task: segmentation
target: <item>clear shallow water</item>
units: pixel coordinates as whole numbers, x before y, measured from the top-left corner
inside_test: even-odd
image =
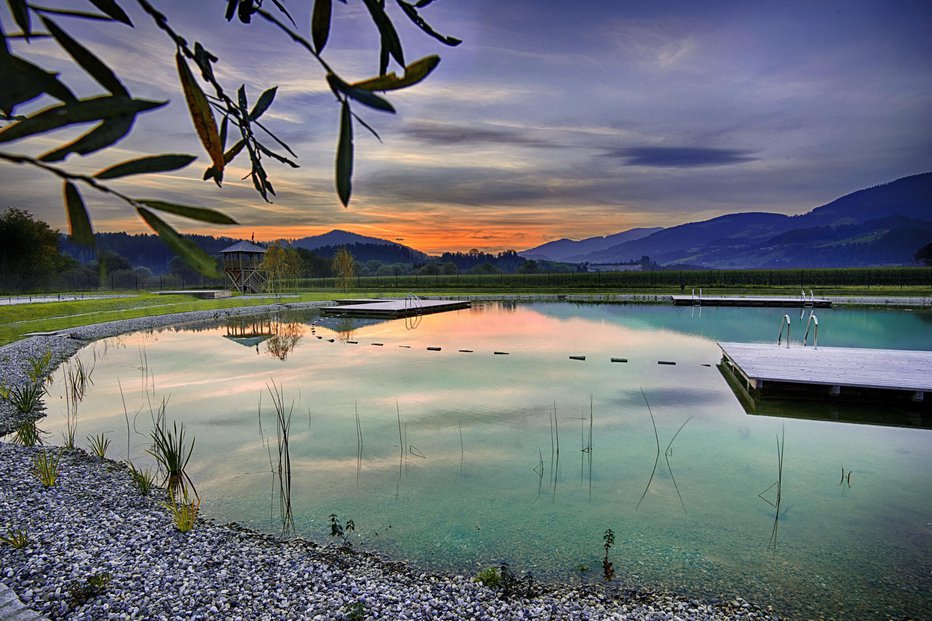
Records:
[[[197,442],[190,469],[208,517],[279,532],[278,485],[270,471],[270,452],[276,455],[274,414],[267,387],[275,381],[293,406],[291,429],[292,500],[297,533],[320,540],[328,536],[330,513],[356,522],[355,544],[427,567],[469,574],[503,561],[540,579],[596,581],[601,579],[602,533],[612,527],[617,537],[611,556],[618,581],[710,597],[740,595],[805,618],[822,615],[844,618],[923,617],[932,603],[932,431],[747,415],[715,366],[721,356],[715,340],[772,342],[785,309],[676,308],[669,306],[537,303],[480,305],[468,310],[383,323],[318,318],[313,314],[279,316],[262,322],[132,334],[100,342],[79,354],[88,366],[96,358],[92,387],[79,409],[78,438],[105,432],[111,438],[110,458],[126,458],[127,434],[121,391],[131,420],[129,456],[144,464],[151,409],[166,397],[169,420],[182,420]],[[928,312],[821,309],[819,345],[932,349],[932,316]],[[65,424],[60,374],[51,391],[46,428],[57,436]],[[774,508],[778,436],[785,442],[781,512],[774,546]],[[238,342],[225,337],[253,329],[273,337]],[[801,335],[798,310],[790,310],[796,341]],[[806,406],[793,406],[787,415],[806,415]],[[561,454],[555,455],[554,408]],[[362,436],[361,458],[358,453],[356,411]],[[842,467],[852,478],[839,486]]]

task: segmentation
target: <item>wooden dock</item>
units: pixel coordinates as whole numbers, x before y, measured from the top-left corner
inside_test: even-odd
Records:
[[[402,299],[347,300],[346,303],[321,308],[322,314],[332,316],[383,318],[402,318],[469,308],[472,303],[462,300],[429,300],[419,299],[413,300],[409,298]]]
[[[820,308],[829,308],[832,304],[831,300],[820,298],[784,297],[762,296],[711,296],[698,296],[674,295],[670,297],[675,306],[719,306],[742,307],[792,307],[801,308],[805,307]]]
[[[932,392],[932,351],[893,350],[864,348],[784,346],[765,344],[727,343],[718,343],[723,352],[723,364],[727,365],[748,391],[760,396],[839,399],[902,400],[923,404],[925,392]]]

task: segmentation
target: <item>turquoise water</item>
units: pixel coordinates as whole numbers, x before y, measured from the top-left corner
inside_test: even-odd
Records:
[[[78,410],[78,438],[107,432],[111,458],[126,459],[128,417],[130,458],[144,464],[152,411],[166,398],[168,420],[180,420],[197,439],[190,469],[208,517],[280,533],[275,415],[268,387],[275,383],[291,412],[292,505],[296,533],[320,540],[328,538],[330,513],[355,521],[354,544],[426,567],[470,575],[503,561],[540,579],[600,582],[603,532],[610,527],[617,537],[610,554],[619,582],[713,598],[739,595],[803,618],[821,615],[843,618],[923,617],[932,602],[932,430],[805,420],[809,405],[790,405],[784,417],[748,416],[716,367],[721,355],[715,340],[775,342],[784,309],[680,308],[668,306],[551,303],[497,304],[409,320],[382,322],[322,319],[314,313],[279,316],[260,321],[130,334],[97,343],[78,354],[93,369],[93,385]],[[821,309],[819,345],[932,350],[932,315],[927,312]],[[63,381],[54,382],[46,428],[57,435],[64,426]],[[779,520],[775,511],[779,444],[784,455]],[[791,310],[794,341],[801,337],[799,309]]]

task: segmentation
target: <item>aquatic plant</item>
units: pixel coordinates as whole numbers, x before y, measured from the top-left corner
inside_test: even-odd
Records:
[[[29,544],[28,531],[25,529],[17,529],[15,530],[9,530],[6,535],[0,534],[0,541],[17,549],[23,549]]]
[[[615,540],[615,536],[612,528],[607,528],[603,535],[603,546],[604,550],[603,569],[603,573],[605,581],[611,581],[613,578],[615,573],[613,565],[608,559],[609,550],[614,546]]]
[[[342,539],[344,546],[351,546],[351,542],[348,540],[349,532],[355,532],[355,522],[351,519],[346,520],[345,525],[341,523],[336,513],[330,515],[331,531],[331,536]]]
[[[131,462],[127,462],[133,482],[137,486],[142,496],[148,496],[155,479],[155,475],[148,468],[144,470],[138,469]]]
[[[37,453],[33,461],[33,471],[40,481],[45,487],[53,487],[60,473],[60,462],[62,450],[55,452],[44,450]]]
[[[109,447],[110,443],[110,439],[103,433],[96,436],[86,436],[93,454],[100,458],[104,458]]]
[[[43,432],[37,428],[36,419],[27,419],[20,422],[14,430],[14,434],[13,443],[28,447],[33,447],[38,444],[42,444],[42,440],[41,436]]]
[[[169,502],[163,504],[169,511],[172,517],[175,527],[181,532],[189,532],[195,527],[196,521],[199,511],[201,500],[199,496],[195,496],[194,501],[189,498],[187,487],[181,486],[182,494],[182,501],[178,502],[174,491],[169,489]]]
[[[165,486],[171,496],[180,488],[186,493],[188,484],[194,489],[193,482],[187,474],[186,469],[194,448],[195,438],[192,438],[190,444],[186,443],[183,423],[174,422],[169,431],[164,415],[164,401],[160,408],[160,414],[155,419],[155,425],[150,434],[153,443],[152,448],[147,451],[155,458],[164,477]]]

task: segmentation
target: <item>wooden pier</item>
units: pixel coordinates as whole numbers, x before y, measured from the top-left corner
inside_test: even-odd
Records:
[[[769,344],[727,343],[718,343],[723,353],[723,362],[749,392],[758,397],[790,397],[812,399],[901,401],[929,405],[924,393],[932,392],[932,351],[892,350],[867,348],[784,346]]]
[[[399,299],[347,300],[335,306],[322,307],[321,311],[323,315],[350,317],[390,318],[402,318],[469,308],[472,303],[462,300],[430,300],[406,298]]]
[[[719,306],[742,307],[794,307],[829,308],[832,304],[831,300],[820,298],[753,296],[746,297],[742,296],[698,296],[674,295],[670,297],[675,306]]]

